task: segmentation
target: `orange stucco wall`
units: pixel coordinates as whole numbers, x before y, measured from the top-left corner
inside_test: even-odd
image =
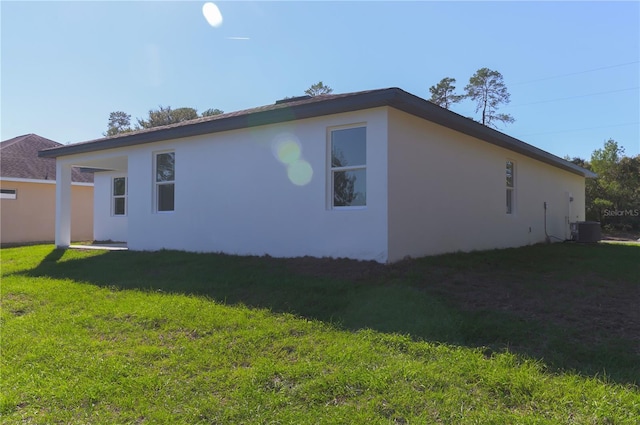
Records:
[[[17,199],[0,199],[0,243],[51,242],[55,240],[55,193],[56,185],[51,183],[41,183],[2,181],[0,184],[3,189],[15,189],[17,193]],[[88,241],[93,239],[93,186],[84,186],[72,185],[72,194],[71,237],[72,241]]]

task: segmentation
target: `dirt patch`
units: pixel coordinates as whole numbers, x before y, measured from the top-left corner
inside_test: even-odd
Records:
[[[597,343],[606,338],[615,337],[634,343],[640,355],[640,287],[636,282],[604,281],[596,275],[582,274],[567,277],[554,272],[523,276],[522,272],[499,269],[493,270],[461,270],[446,266],[433,265],[428,267],[418,265],[419,260],[407,260],[391,265],[384,265],[371,261],[304,257],[284,260],[288,270],[299,275],[322,278],[347,280],[360,283],[379,283],[405,281],[421,289],[432,293],[463,311],[497,311],[511,314],[519,318],[569,329],[583,341]]]
[[[586,276],[579,276],[557,281],[551,276],[546,283],[542,278],[539,285],[533,285],[529,282],[503,276],[494,277],[475,273],[461,273],[454,279],[443,279],[436,285],[430,285],[430,290],[444,297],[465,310],[486,310],[507,312],[523,319],[532,319],[540,323],[551,324],[567,329],[572,329],[581,339],[596,343],[605,338],[615,337],[634,342],[640,354],[640,285],[620,282],[608,282],[596,285]]]
[[[608,233],[602,234],[602,240],[616,241],[627,242],[640,242],[640,233],[617,232],[615,233]]]
[[[352,281],[361,281],[386,276],[390,276],[398,267],[394,265],[386,265],[373,261],[360,261],[344,258],[332,259],[334,258],[319,258],[304,256],[306,257],[291,258],[283,259],[288,270],[296,274],[312,277],[336,279]]]

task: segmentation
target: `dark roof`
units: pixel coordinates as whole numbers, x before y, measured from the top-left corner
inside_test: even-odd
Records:
[[[44,149],[50,149],[65,146],[59,143],[34,134],[28,134],[0,142],[0,176],[4,178],[15,178],[39,180],[56,180],[56,163],[55,158],[47,158],[39,157],[38,152]],[[89,173],[83,173],[76,169],[72,169],[72,182],[84,182],[88,183],[93,182],[93,174]]]
[[[91,152],[115,148],[245,128],[353,111],[385,106],[393,107],[413,115],[521,154],[585,177],[596,177],[594,173],[531,145],[448,110],[398,88],[389,88],[352,93],[321,95],[309,98],[305,97],[288,99],[288,101],[235,112],[200,118],[175,124],[147,129],[105,138],[78,143],[41,151],[40,157],[55,157],[79,153]]]

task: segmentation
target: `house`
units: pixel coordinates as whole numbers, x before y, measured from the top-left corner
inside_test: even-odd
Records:
[[[56,161],[52,158],[42,158],[37,155],[40,150],[58,147],[64,145],[34,134],[28,134],[0,142],[0,240],[2,244],[39,242],[50,242],[54,240],[55,232],[56,188]],[[93,175],[73,169],[70,191],[71,196],[70,201],[71,237],[75,240],[91,240],[93,233]]]
[[[396,88],[360,92],[284,99],[274,104],[41,151],[41,157],[56,158],[58,179],[56,245],[69,246],[69,192],[72,166],[103,170],[95,173],[94,238],[126,241],[130,250],[171,249],[249,255],[339,257],[386,262],[440,253],[511,247],[569,238],[571,222],[585,220],[585,179],[596,175],[567,161]]]

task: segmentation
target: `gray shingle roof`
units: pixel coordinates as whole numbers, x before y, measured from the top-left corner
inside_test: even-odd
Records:
[[[260,107],[182,122],[69,145],[45,150],[40,152],[41,157],[55,157],[79,153],[83,153],[194,136],[296,120],[378,107],[389,106],[468,135],[585,177],[597,177],[594,173],[556,156],[470,119],[436,105],[428,101],[397,88],[388,88],[350,93],[324,95],[308,98],[296,98],[286,101]]]
[[[59,143],[34,134],[27,134],[0,142],[0,176],[6,178],[15,178],[39,180],[56,180],[56,162],[55,158],[45,158],[37,156],[40,150],[65,146]],[[72,169],[72,182],[80,182],[89,183],[93,182],[93,174],[80,172],[78,169]]]

